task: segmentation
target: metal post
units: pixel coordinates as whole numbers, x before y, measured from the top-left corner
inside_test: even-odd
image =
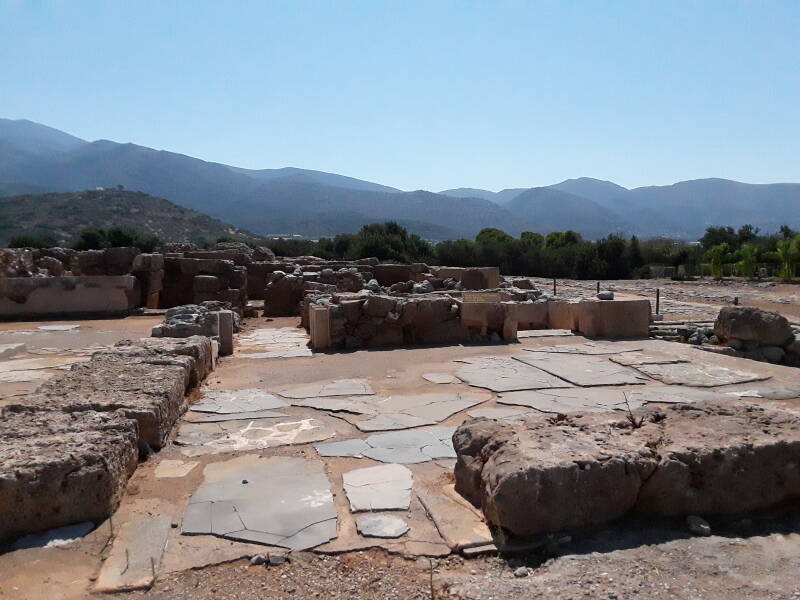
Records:
[[[598,295],[600,292],[600,283],[601,282],[597,281],[597,287],[596,287]]]
[[[657,288],[656,293],[656,314],[660,314],[660,288]]]
[[[554,278],[553,281],[553,294],[554,296],[557,295],[557,291],[556,278]]]

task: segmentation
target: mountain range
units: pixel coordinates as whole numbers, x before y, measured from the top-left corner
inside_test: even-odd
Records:
[[[422,190],[406,191],[338,174],[297,168],[252,170],[202,160],[185,155],[132,144],[100,140],[90,142],[32,121],[0,119],[0,195],[42,192],[62,192],[121,186],[157,196],[261,235],[300,234],[313,237],[355,231],[369,222],[395,220],[426,238],[436,240],[473,236],[484,227],[498,227],[516,236],[523,231],[545,232],[572,229],[591,239],[613,233],[636,234],[642,237],[667,236],[696,240],[707,226],[752,224],[767,232],[786,224],[795,228],[800,224],[800,183],[748,184],[722,179],[691,180],[670,185],[627,189],[612,182],[584,177],[542,187],[504,189],[498,193],[474,188],[458,188],[435,193]]]

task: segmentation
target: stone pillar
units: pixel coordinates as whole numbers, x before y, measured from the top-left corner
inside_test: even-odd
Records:
[[[217,311],[218,325],[219,351],[219,356],[228,356],[233,354],[233,335],[234,321],[233,312],[228,310]]]
[[[503,340],[507,342],[518,341],[518,322],[514,319],[510,317],[506,317],[504,321],[503,330]]]
[[[309,317],[311,344],[313,349],[322,349],[331,347],[331,324],[330,311],[328,307],[311,305],[309,308]]]

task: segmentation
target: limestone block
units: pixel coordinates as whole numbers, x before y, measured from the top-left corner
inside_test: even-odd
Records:
[[[313,348],[318,349],[323,349],[331,347],[331,316],[329,307],[318,305],[311,305],[309,313],[309,319],[311,343]]]
[[[0,540],[76,523],[89,521],[99,523],[113,513],[120,501],[128,479],[137,466],[138,455],[136,422],[117,413],[38,411],[22,407],[17,410],[0,408]]]
[[[650,314],[651,308],[648,300],[630,300],[618,299],[612,301],[586,300],[575,305],[577,314],[577,330],[587,337],[619,338],[649,337]]]
[[[211,275],[198,275],[193,278],[193,290],[195,294],[200,293],[216,293],[220,291],[221,287],[221,282],[218,277]]]
[[[723,342],[733,339],[754,343],[759,346],[783,346],[792,341],[794,337],[790,324],[786,318],[775,312],[764,311],[756,308],[738,306],[722,307],[714,326],[714,334]]]
[[[219,356],[228,356],[233,354],[234,315],[232,311],[227,310],[217,311],[218,326]]]
[[[523,330],[540,329],[545,329],[549,328],[549,312],[548,303],[518,302],[509,302],[504,304],[508,317],[517,320],[519,329]]]
[[[548,314],[548,327],[554,329],[561,329],[573,331],[577,330],[577,303],[565,301],[551,301],[546,303]]]

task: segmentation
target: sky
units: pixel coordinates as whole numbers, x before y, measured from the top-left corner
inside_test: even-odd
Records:
[[[464,0],[265,1],[83,0],[38,1],[0,0],[0,117],[30,119],[84,138],[129,142],[247,168],[301,167],[345,174],[407,190],[421,189],[530,187],[582,176],[611,180],[627,187],[668,184],[687,179],[721,177],[756,183],[800,181],[800,1],[574,0],[570,1]]]

